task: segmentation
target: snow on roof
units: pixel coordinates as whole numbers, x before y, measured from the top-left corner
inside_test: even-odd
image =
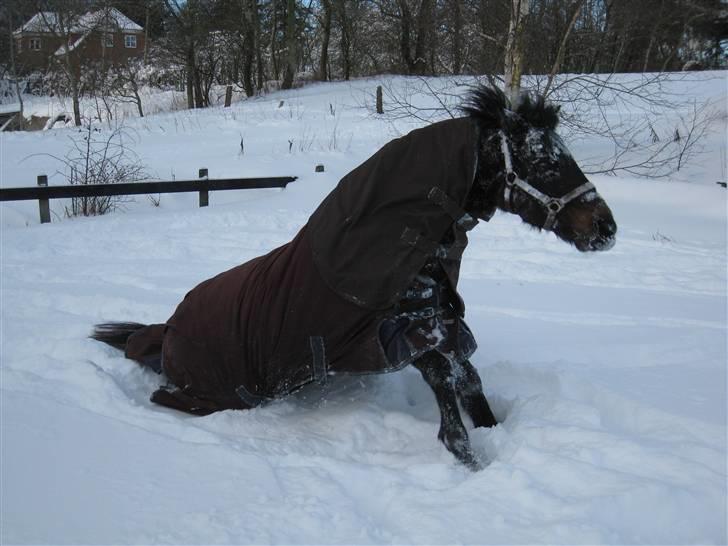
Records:
[[[112,31],[116,30],[129,31],[140,31],[144,29],[115,8],[109,8],[92,12],[88,12],[81,16],[77,16],[65,22],[70,29],[65,30],[76,33],[81,32],[87,32],[91,30],[99,30]],[[14,34],[29,33],[61,33],[61,22],[56,12],[40,12],[36,14],[21,27],[14,32]]]
[[[38,12],[22,26],[15,31],[14,34],[19,34],[25,32],[55,32],[59,30],[58,27],[57,14],[54,12]]]
[[[78,21],[78,27],[86,29],[102,27],[105,30],[114,30],[118,29],[128,31],[143,31],[142,27],[127,17],[117,9],[112,7],[112,8],[85,13]]]

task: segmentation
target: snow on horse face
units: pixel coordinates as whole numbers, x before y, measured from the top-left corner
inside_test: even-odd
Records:
[[[439,438],[460,462],[474,469],[481,467],[460,416],[461,406],[476,427],[489,427],[498,424],[485,398],[477,369],[468,361],[478,346],[464,320],[465,306],[457,291],[460,264],[469,231],[499,209],[516,214],[533,227],[550,231],[582,251],[606,250],[613,246],[617,228],[609,208],[581,171],[556,132],[558,109],[537,98],[522,96],[514,107],[499,90],[480,88],[473,91],[463,109],[469,116],[433,123],[390,142],[341,180],[291,242],[216,276],[191,289],[169,319],[163,324],[109,323],[97,326],[92,337],[125,351],[126,356],[164,375],[169,382],[151,395],[154,403],[199,415],[227,409],[249,409],[283,397],[306,385],[325,382],[329,375],[391,372],[412,364],[435,393],[441,416]]]
[[[547,103],[540,97],[522,96],[517,107],[511,109],[503,95],[488,89],[480,89],[473,93],[464,110],[480,121],[486,135],[481,141],[481,160],[483,164],[479,174],[479,182],[482,187],[500,189],[494,200],[502,210],[516,214],[534,228],[550,230],[559,238],[574,245],[579,251],[595,251],[608,250],[614,245],[617,227],[609,207],[583,173],[565,144],[557,133],[559,107]]]

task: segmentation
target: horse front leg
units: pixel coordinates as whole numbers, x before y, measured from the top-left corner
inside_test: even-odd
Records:
[[[455,377],[450,363],[441,355],[435,351],[430,351],[415,361],[413,365],[418,369],[434,393],[439,407],[441,418],[441,423],[438,437],[449,451],[461,462],[472,470],[480,469],[480,465],[472,450],[467,432],[461,418],[458,406],[455,385]]]
[[[494,416],[483,392],[482,383],[479,374],[473,365],[467,359],[460,364],[456,374],[455,386],[457,396],[463,408],[470,417],[475,427],[492,427],[498,424]]]

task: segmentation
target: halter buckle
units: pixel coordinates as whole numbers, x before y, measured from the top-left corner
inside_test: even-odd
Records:
[[[557,214],[563,208],[563,204],[560,199],[553,199],[547,203],[546,206],[549,212],[555,214]]]

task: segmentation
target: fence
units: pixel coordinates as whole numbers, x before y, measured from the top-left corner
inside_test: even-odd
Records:
[[[0,189],[0,202],[7,201],[38,200],[41,224],[51,222],[49,202],[50,199],[131,195],[195,192],[199,192],[199,206],[204,207],[209,205],[209,191],[216,191],[267,188],[286,188],[287,184],[296,180],[296,176],[225,179],[208,179],[208,169],[199,169],[199,179],[172,181],[160,181],[125,183],[52,186],[48,186],[46,175],[37,176],[37,187],[20,187]]]

